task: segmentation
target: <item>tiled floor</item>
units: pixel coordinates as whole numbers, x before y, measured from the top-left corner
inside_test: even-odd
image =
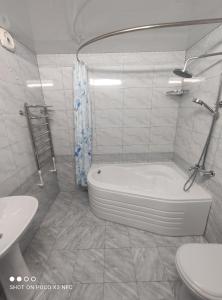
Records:
[[[40,300],[109,300],[173,300],[173,286],[178,277],[174,264],[174,259],[177,247],[188,242],[203,242],[201,237],[185,237],[177,238],[158,236],[151,233],[105,221],[95,217],[90,211],[86,192],[79,191],[74,193],[60,193],[25,254],[25,258],[32,273],[36,276],[41,284],[65,284],[74,285],[71,291],[64,290],[37,292],[35,299]]]

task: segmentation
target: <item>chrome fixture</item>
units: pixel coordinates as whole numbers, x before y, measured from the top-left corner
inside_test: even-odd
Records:
[[[215,172],[212,170],[206,170],[205,165],[207,155],[212,136],[215,126],[217,120],[219,115],[219,109],[222,105],[221,101],[222,85],[222,73],[220,76],[220,80],[218,93],[217,98],[215,105],[215,109],[214,110],[201,100],[197,98],[192,101],[194,102],[201,105],[202,105],[209,110],[212,114],[212,120],[209,132],[204,146],[199,159],[197,163],[189,169],[191,173],[188,179],[185,183],[183,187],[184,191],[188,191],[192,186],[193,185],[198,174],[205,176],[211,177],[215,176]]]
[[[216,53],[211,53],[198,56],[191,57],[186,60],[184,65],[183,69],[181,69],[177,68],[173,70],[173,73],[178,76],[180,77],[187,78],[191,78],[193,77],[192,73],[191,73],[188,71],[187,70],[188,65],[194,60],[204,58],[215,56],[222,55],[222,52],[214,52]]]
[[[131,27],[114,31],[103,34],[95,37],[85,42],[81,45],[79,47],[77,50],[76,55],[77,60],[80,62],[79,55],[80,51],[87,46],[94,43],[104,39],[123,34],[125,34],[133,32],[149,30],[156,29],[166,28],[175,27],[179,27],[197,25],[222,23],[222,18],[214,18],[210,19],[205,19],[186,21],[175,22],[163,23],[146,25],[135,27]]]
[[[44,186],[44,183],[41,169],[50,158],[52,160],[53,168],[52,170],[49,170],[49,172],[56,172],[55,156],[54,151],[52,140],[51,131],[49,122],[50,120],[49,115],[49,111],[48,107],[52,106],[40,105],[29,105],[25,102],[24,107],[25,112],[22,114],[20,110],[20,115],[24,115],[26,116],[29,130],[34,154],[40,181],[39,186],[42,187]]]
[[[177,89],[175,90],[168,91],[167,90],[166,95],[171,96],[183,96],[181,95],[185,94],[189,93],[189,90]]]
[[[1,27],[0,28],[0,45],[7,50],[11,52],[15,52],[15,43],[13,38],[9,32],[5,29]]]
[[[215,112],[216,111],[207,104],[205,102],[198,98],[195,98],[191,101],[205,107],[207,109],[212,113],[214,114]]]

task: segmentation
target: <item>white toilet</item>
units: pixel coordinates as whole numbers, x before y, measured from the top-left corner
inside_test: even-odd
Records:
[[[222,300],[222,245],[218,244],[186,244],[177,249],[176,260],[176,264],[177,270],[183,283],[177,290],[176,295],[177,300],[198,300],[202,299],[209,300]]]

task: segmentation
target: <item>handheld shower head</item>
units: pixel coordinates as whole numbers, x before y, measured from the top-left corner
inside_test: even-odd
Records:
[[[193,102],[205,107],[205,108],[213,114],[215,113],[215,110],[210,107],[210,106],[200,99],[198,98],[193,98],[192,102]]]
[[[201,99],[197,98],[193,98],[192,102],[202,105],[203,105],[203,101]]]

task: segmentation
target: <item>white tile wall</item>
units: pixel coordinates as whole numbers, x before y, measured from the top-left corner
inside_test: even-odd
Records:
[[[27,87],[27,80],[40,80],[36,56],[29,50],[16,41],[16,52],[12,53],[0,47],[0,125],[0,196],[5,196],[9,194],[17,188],[31,176],[36,170],[36,168],[26,121],[25,117],[19,115],[19,110],[23,110],[25,102],[32,104],[43,104],[44,102],[41,88],[36,88],[32,89]]]
[[[197,60],[190,65],[191,72],[202,79],[201,83],[186,84],[185,87],[190,90],[190,93],[181,98],[181,103],[179,107],[178,115],[177,130],[175,142],[175,152],[192,165],[199,155],[205,141],[207,133],[208,133],[212,118],[211,114],[202,107],[191,102],[193,97],[198,97],[205,101],[208,104],[213,107],[216,101],[219,85],[219,80],[222,69],[222,57],[219,56],[211,58]],[[222,29],[222,25],[205,37],[186,52],[186,56],[188,57],[205,53],[217,52],[222,50],[222,42],[220,36]],[[218,144],[221,137],[222,122],[220,118],[217,122],[216,128],[213,135],[215,139],[214,144],[218,141]],[[208,155],[207,159],[207,163],[210,168],[217,169],[218,162],[213,162],[212,156]],[[218,177],[214,179],[217,180],[222,184],[222,179]],[[212,148],[216,151],[216,145]]]
[[[175,134],[177,118],[177,112],[180,98],[166,96],[166,91],[175,88],[168,83],[169,79],[174,77],[172,69],[183,64],[184,58],[184,51],[180,52],[166,53],[143,53],[103,54],[102,62],[105,62],[101,68],[101,54],[83,55],[84,60],[89,64],[90,78],[99,79],[103,78],[116,79],[120,79],[123,83],[117,87],[91,87],[91,95],[94,117],[94,135],[96,136],[94,144],[94,154],[101,154],[104,145],[104,154],[110,150],[110,153],[146,153],[159,151],[164,152],[172,152]],[[116,138],[113,138],[113,132],[117,134]],[[104,131],[108,135],[104,139]],[[113,148],[107,148],[107,142],[109,146]],[[117,60],[119,63],[118,67],[116,64]]]
[[[219,79],[222,72],[222,57],[217,56],[210,58],[197,60],[189,66],[190,70],[196,77],[203,79],[200,83],[191,84],[186,84],[185,88],[189,89],[190,93],[182,97],[178,112],[177,130],[176,132],[175,147],[174,147],[176,155],[185,161],[187,165],[194,165],[199,158],[208,134],[212,118],[212,116],[202,107],[192,103],[192,98],[197,96],[213,107],[216,101],[219,85]],[[222,227],[220,221],[222,213],[222,199],[217,195],[222,193],[222,169],[221,165],[222,149],[222,118],[220,113],[213,136],[207,158],[206,166],[216,172],[216,176],[207,181],[207,185],[212,193],[213,199],[213,203],[206,232],[207,240],[215,242],[222,242]],[[222,51],[222,26],[220,26],[205,37],[192,47],[186,53],[186,58],[202,54]]]
[[[90,86],[90,91],[93,115],[94,154],[99,154],[146,153],[159,151],[164,152],[172,152],[176,125],[178,104],[180,98],[166,96],[166,91],[173,88],[168,82],[169,78],[173,77],[172,69],[183,64],[184,58],[184,51],[177,52],[143,53],[127,53],[85,54],[81,56],[86,62],[89,68],[89,79],[118,79],[122,81],[122,84],[118,86]],[[43,88],[46,103],[54,105],[56,112],[54,116],[55,121],[52,129],[55,142],[55,150],[57,155],[69,155],[73,153],[72,141],[69,139],[73,134],[72,129],[73,119],[69,118],[70,124],[65,119],[69,113],[73,113],[72,107],[73,99],[72,91],[73,87],[72,71],[74,56],[70,55],[38,55],[38,61],[42,80],[51,80],[55,83],[53,88]]]
[[[73,131],[74,126],[73,111],[73,71],[74,55],[68,54],[64,55],[57,54],[59,55],[39,55],[37,56],[39,67],[40,74],[42,82],[45,80],[49,80],[53,82],[53,87],[44,87],[43,92],[46,105],[52,105],[54,110],[52,119],[51,123],[52,135],[55,151],[56,155],[73,155],[74,136]]]

